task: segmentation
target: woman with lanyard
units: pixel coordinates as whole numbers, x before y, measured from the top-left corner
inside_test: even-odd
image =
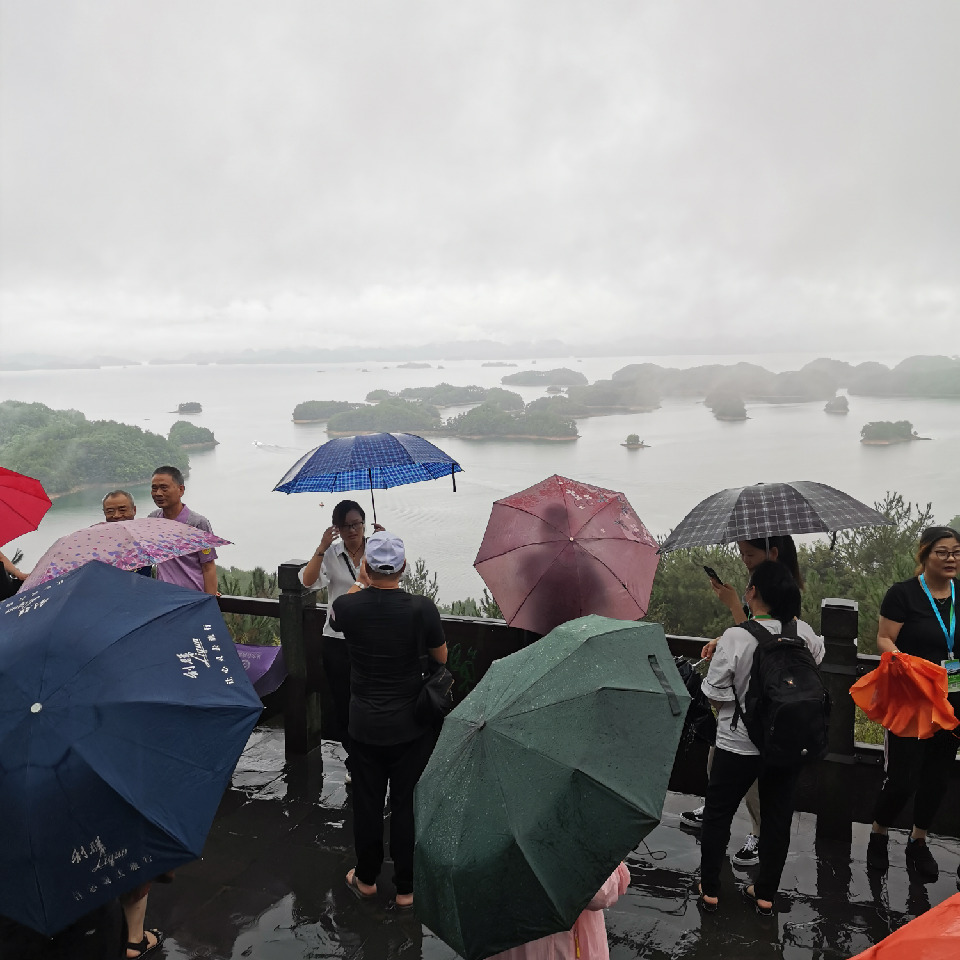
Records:
[[[960,668],[955,647],[956,629],[956,578],[960,552],[960,533],[949,527],[936,526],[923,531],[918,547],[916,576],[891,586],[881,603],[877,644],[879,652],[902,652],[944,665],[948,674],[948,695],[955,712],[960,716]],[[906,865],[922,882],[936,881],[939,867],[927,845],[926,836],[944,794],[960,741],[952,731],[941,730],[928,739],[916,739],[885,733],[885,779],[874,809],[874,821],[867,852],[867,867],[874,870],[888,869],[888,828],[914,792],[914,823],[906,849]]]
[[[359,504],[351,500],[342,500],[332,510],[332,525],[325,530],[319,543],[310,560],[299,574],[304,587],[325,586],[328,592],[328,611],[337,598],[347,593],[357,580],[366,542],[365,529],[365,513]],[[349,739],[348,732],[350,689],[350,662],[343,635],[331,627],[328,614],[323,631],[322,659],[345,749],[346,782],[350,784]],[[383,526],[374,523],[374,531],[383,530]]]

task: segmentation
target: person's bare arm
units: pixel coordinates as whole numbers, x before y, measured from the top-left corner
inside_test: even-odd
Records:
[[[213,596],[218,596],[218,581],[216,565],[215,561],[212,560],[201,565],[201,570],[203,578],[204,592]]]
[[[896,642],[903,624],[889,619],[880,615],[879,622],[877,640],[877,646],[878,650],[881,654],[887,652],[899,652]]]
[[[13,576],[22,581],[27,578],[28,574],[21,571],[0,551],[0,562],[4,568]]]
[[[320,576],[322,564],[326,551],[329,550],[337,534],[335,527],[331,526],[324,531],[320,542],[303,571],[302,576],[303,583],[307,587],[312,587],[317,581]]]
[[[710,584],[719,600],[730,610],[736,625],[744,622],[747,618],[743,610],[741,598],[734,587],[729,584],[718,584],[711,579]]]
[[[428,653],[430,657],[438,663],[443,664],[447,664],[447,646],[445,642],[441,646],[437,647],[428,648]]]

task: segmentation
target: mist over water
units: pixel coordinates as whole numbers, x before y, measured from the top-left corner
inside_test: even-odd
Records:
[[[493,502],[555,473],[624,492],[651,532],[664,536],[699,500],[724,487],[764,481],[813,480],[831,484],[870,504],[892,489],[917,503],[932,501],[936,519],[943,522],[960,512],[956,453],[960,427],[956,401],[852,398],[848,416],[827,416],[821,402],[779,405],[747,403],[749,421],[720,423],[700,401],[667,400],[657,412],[579,419],[580,439],[573,443],[469,441],[451,437],[430,438],[462,464],[455,494],[449,479],[374,491],[378,520],[405,539],[410,560],[421,556],[438,578],[442,602],[479,595],[484,585],[472,566]],[[37,371],[0,374],[0,397],[79,409],[90,419],[114,419],[165,435],[175,420],[177,403],[198,400],[204,413],[182,419],[213,429],[220,446],[192,454],[185,503],[209,518],[217,533],[235,542],[219,551],[221,565],[274,568],[284,560],[310,556],[339,498],[359,500],[372,521],[369,490],[350,494],[278,494],[272,488],[302,453],[327,441],[325,425],[293,425],[291,415],[296,402],[313,399],[360,401],[373,389],[397,390],[440,383],[498,385],[502,375],[516,371],[461,360],[414,371],[383,363],[274,366],[145,366],[69,371]],[[770,355],[747,357],[629,357],[518,361],[516,370],[568,367],[582,371],[592,383],[635,361],[680,367],[747,360],[775,371],[799,368],[815,355]],[[107,487],[59,498],[36,531],[4,547],[7,555],[20,546],[28,570],[55,538],[101,519],[100,500]],[[873,448],[859,444],[860,427],[868,421],[909,419],[928,441]],[[836,359],[897,363],[903,356],[837,354]],[[153,508],[146,485],[131,488],[143,517]],[[638,433],[650,448],[630,451],[620,445],[628,433]],[[529,401],[546,393],[542,387],[510,387]],[[447,407],[445,417],[460,411]]]

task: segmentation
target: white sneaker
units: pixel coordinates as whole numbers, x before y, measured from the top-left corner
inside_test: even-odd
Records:
[[[758,847],[758,837],[750,833],[745,839],[742,847],[731,858],[733,864],[740,867],[748,867],[757,865],[759,862]]]

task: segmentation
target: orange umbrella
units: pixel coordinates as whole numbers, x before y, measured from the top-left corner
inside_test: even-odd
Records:
[[[922,739],[930,738],[940,729],[953,730],[959,722],[947,697],[947,672],[942,666],[918,657],[902,653],[884,652],[877,668],[860,679],[850,689],[851,697],[869,718],[898,736]]]
[[[850,959],[852,960],[953,960],[960,955],[960,894],[956,894],[911,921],[872,947]]]

